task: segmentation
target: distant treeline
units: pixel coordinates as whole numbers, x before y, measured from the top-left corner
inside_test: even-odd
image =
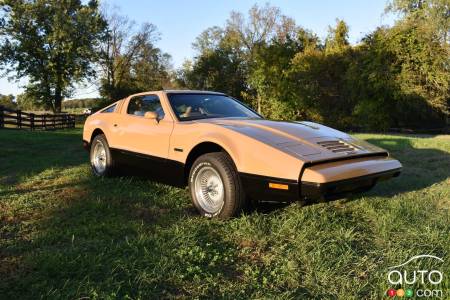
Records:
[[[296,24],[295,20],[283,14],[280,9],[269,5],[252,7],[247,15],[233,11],[224,25],[208,28],[197,37],[193,44],[196,54],[192,60],[187,60],[180,69],[174,70],[170,63],[170,56],[154,45],[160,36],[156,27],[148,22],[137,28],[134,21],[112,10],[100,11],[97,1],[82,2],[78,1],[23,1],[5,0],[0,2],[3,13],[0,26],[0,64],[9,74],[18,78],[25,76],[30,80],[23,93],[14,101],[8,96],[3,97],[0,101],[26,109],[37,106],[58,112],[64,109],[91,107],[95,109],[134,93],[165,88],[182,88],[221,91],[239,98],[268,118],[288,120],[311,120],[342,129],[387,130],[391,128],[432,129],[446,126],[450,110],[450,0],[390,0],[385,11],[398,17],[392,27],[380,27],[369,33],[356,45],[350,45],[348,38],[349,27],[342,19],[329,29],[328,35],[323,41],[314,33]],[[98,75],[99,93],[104,102],[92,99],[61,101],[71,96],[76,82],[91,81]],[[74,17],[66,19],[67,11]]]
[[[206,30],[199,36],[194,44],[197,54],[192,62],[187,62],[178,73],[178,84],[189,88],[222,91],[243,99],[268,118],[291,120],[312,120],[342,129],[385,130],[392,128],[441,128],[446,125],[450,101],[450,56],[448,35],[450,31],[450,9],[448,1],[434,0],[425,1],[409,0],[394,0],[387,6],[387,11],[398,14],[399,18],[393,27],[381,27],[366,35],[358,45],[350,45],[348,39],[349,28],[344,21],[338,19],[335,26],[330,28],[328,37],[323,42],[312,32],[296,25],[294,20],[281,14],[278,8],[268,6],[262,7],[254,6],[247,17],[240,13],[233,13],[224,27],[213,27]]]
[[[81,108],[95,108],[99,106],[99,104],[103,101],[99,98],[87,98],[83,99],[74,99],[66,100],[62,102],[62,110],[68,109]]]
[[[4,95],[0,94],[0,106],[12,109],[18,109],[28,111],[48,110],[48,107],[36,101],[25,93],[23,94],[19,94],[16,98],[12,95]],[[82,108],[90,108],[94,110],[98,109],[104,106],[108,102],[101,98],[86,98],[82,99],[74,99],[66,100],[62,101],[62,110]]]

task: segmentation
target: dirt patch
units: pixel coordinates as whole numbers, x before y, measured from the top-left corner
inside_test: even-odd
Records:
[[[254,241],[246,239],[242,240],[239,244],[239,247],[242,248],[252,248],[256,247],[257,243]]]
[[[238,245],[241,250],[238,256],[242,260],[248,261],[255,264],[259,264],[258,265],[263,263],[264,249],[261,248],[256,241],[247,239],[242,239],[238,244]]]
[[[64,187],[66,188],[57,189],[53,191],[60,200],[64,202],[70,202],[74,200],[82,199],[87,198],[88,194],[86,190],[81,188],[82,187]]]

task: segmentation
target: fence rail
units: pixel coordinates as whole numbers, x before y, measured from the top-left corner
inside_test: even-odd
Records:
[[[75,126],[76,116],[71,114],[41,114],[27,113],[20,110],[14,110],[10,109],[0,106],[0,128],[5,128],[5,125],[12,125],[18,128],[28,128],[32,130],[37,129],[47,130],[51,129],[74,128]]]

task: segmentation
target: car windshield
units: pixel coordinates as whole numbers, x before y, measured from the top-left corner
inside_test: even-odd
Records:
[[[171,106],[180,121],[185,121],[208,118],[244,117],[245,118],[260,118],[260,116],[247,107],[245,105],[234,99],[224,95],[214,94],[181,94],[175,93],[168,95]]]

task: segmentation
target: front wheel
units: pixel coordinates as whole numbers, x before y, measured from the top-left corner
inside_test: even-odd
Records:
[[[105,135],[101,134],[95,136],[91,143],[90,154],[90,158],[91,166],[93,173],[97,176],[109,176],[113,174],[114,168],[114,162]]]
[[[215,217],[223,219],[229,218],[237,215],[243,207],[245,200],[245,196],[237,172],[231,159],[226,153],[219,152],[208,153],[201,156],[195,161],[191,169],[189,177],[189,188],[193,204],[201,215],[211,218]]]

